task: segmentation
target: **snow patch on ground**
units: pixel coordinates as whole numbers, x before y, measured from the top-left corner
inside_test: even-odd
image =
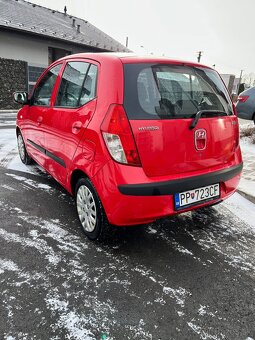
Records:
[[[244,152],[244,153],[252,156],[253,155],[254,157],[255,148],[255,144],[251,143],[251,142],[250,138],[245,137],[241,138],[240,143],[240,144],[242,152]]]
[[[125,325],[125,328],[129,330],[133,331],[134,334],[133,339],[134,339],[141,340],[139,339],[148,340],[152,340],[152,335],[148,332],[144,330],[145,323],[144,323],[142,319],[139,322],[138,326]]]
[[[31,273],[27,272],[22,268],[20,268],[17,264],[10,260],[6,259],[1,259],[0,257],[0,275],[4,273],[9,271],[10,272],[16,273],[17,277],[17,278],[14,285],[17,287],[19,287],[24,284],[29,284],[34,280],[36,281],[40,279],[45,279],[45,278],[44,274],[35,272]]]
[[[198,335],[200,335],[200,338],[204,340],[210,339],[215,340],[221,340],[225,338],[226,337],[222,334],[221,333],[220,337],[217,335],[208,334],[210,333],[204,331],[201,327],[195,324],[193,320],[187,323],[190,328]]]
[[[150,226],[149,227],[147,232],[150,234],[156,234],[157,232],[157,230]]]
[[[84,316],[78,315],[76,311],[72,310],[67,301],[61,300],[60,296],[56,295],[57,296],[51,296],[49,295],[46,299],[46,303],[48,308],[53,312],[59,314],[59,318],[57,324],[51,327],[56,328],[56,326],[61,329],[64,328],[68,331],[69,338],[79,340],[94,340],[96,339],[91,332],[86,326],[96,321],[91,318],[90,320]]]
[[[53,248],[48,245],[46,241],[42,239],[34,240],[29,239],[23,236],[20,236],[14,233],[9,232],[4,229],[0,228],[0,237],[8,242],[12,242],[20,244],[24,247],[31,247],[36,249],[40,254],[44,254],[54,256],[55,254]]]
[[[254,182],[250,180],[244,179],[246,178],[241,178],[240,183],[239,181],[238,189],[243,192],[253,197],[255,196],[255,182]],[[254,156],[255,158],[255,155]]]
[[[169,295],[176,300],[176,303],[182,307],[184,307],[185,303],[185,299],[191,295],[192,294],[185,289],[180,287],[179,289],[175,289],[168,287],[163,287],[163,292],[167,295]]]
[[[38,182],[24,177],[9,173],[6,173],[6,175],[11,177],[17,180],[18,181],[25,183],[27,185],[31,186],[33,188],[37,188],[48,191],[52,191],[53,190],[50,186],[46,184],[38,183]]]
[[[12,261],[11,260],[3,259],[0,258],[0,274],[7,270],[10,271],[17,271],[15,272],[19,271],[19,269],[17,265]]]
[[[236,193],[234,195],[229,198],[224,203],[224,204],[227,208],[229,210],[236,216],[247,223],[250,227],[254,228],[253,229],[255,233],[255,204],[252,203],[248,200],[243,197],[240,194]]]
[[[207,305],[200,305],[199,310],[198,308],[198,313],[201,317],[202,316],[208,315],[214,318],[215,316],[216,318],[216,314],[217,312],[214,313],[209,311],[209,306]]]
[[[29,334],[21,332],[18,333],[18,338],[14,337],[9,335],[5,336],[3,340],[19,340],[17,339],[24,340],[31,340],[30,336],[29,335]]]
[[[39,232],[36,230],[30,230],[29,233],[33,238],[37,238],[39,236]]]
[[[26,165],[21,162],[19,155],[16,155],[10,162],[7,167],[7,169],[16,171],[26,173],[35,175],[39,175],[38,172],[37,167],[39,166],[35,165]]]
[[[2,188],[12,191],[18,191],[18,190],[8,185],[2,184],[4,185],[1,185]]]
[[[189,255],[195,258],[193,253],[192,252],[181,245],[176,241],[172,239],[171,242],[174,248],[174,249],[183,254],[188,255]]]
[[[254,238],[255,226],[255,205],[236,193],[222,204],[214,208],[209,212],[195,212],[194,215],[198,221],[199,225],[204,225],[205,227],[199,230],[195,229],[189,230],[188,226],[186,231],[191,238],[205,250],[213,249],[218,253],[223,256],[223,261],[236,268],[240,269],[253,277],[255,274],[255,242]],[[229,220],[226,220],[225,215],[226,208],[231,211],[233,217]],[[187,215],[187,225],[190,219],[193,224],[192,218]],[[240,220],[245,222],[248,224],[240,223]]]
[[[32,165],[26,165],[22,163],[18,154],[18,150],[16,138],[16,132],[15,128],[11,129],[1,129],[0,148],[0,166],[4,167],[8,169],[20,172],[32,174],[38,176],[42,173],[47,174],[38,164]]]
[[[38,175],[37,171],[35,166],[27,166],[22,163],[19,157],[18,152],[16,137],[16,132],[15,128],[11,128],[13,129],[1,129],[0,150],[0,166],[4,167],[8,169]]]
[[[177,251],[182,254],[192,256],[195,260],[196,258],[192,252],[177,242],[174,238],[175,237],[168,237],[170,236],[165,234],[167,233],[164,231],[157,232],[156,230],[157,234],[158,238],[159,237],[172,247],[175,251]],[[149,233],[153,233],[151,232],[149,231]],[[151,229],[154,230],[156,229]]]
[[[85,243],[81,243],[79,237],[71,234],[65,230],[59,225],[53,222],[42,219],[35,216],[29,216],[20,209],[17,217],[24,222],[28,223],[28,224],[37,228],[42,231],[47,233],[43,235],[47,238],[45,239],[40,239],[35,236],[39,235],[34,232],[33,230],[32,235],[33,239],[29,239],[24,236],[20,236],[16,234],[9,233],[4,229],[0,229],[0,236],[8,241],[16,242],[28,247],[33,247],[37,249],[41,254],[46,254],[49,262],[53,264],[59,262],[59,257],[56,253],[51,246],[48,246],[47,239],[52,239],[57,242],[58,248],[65,252],[80,253],[82,254],[88,247]],[[0,202],[3,209],[7,211],[17,211],[18,208],[13,208],[9,205],[2,202]]]

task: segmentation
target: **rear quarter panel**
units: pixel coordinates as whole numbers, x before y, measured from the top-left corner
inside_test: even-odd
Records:
[[[86,129],[80,142],[75,154],[71,166],[70,164],[69,174],[67,180],[67,190],[71,193],[71,181],[72,173],[76,170],[80,170],[86,174],[91,180],[97,173],[111,158],[106,148],[100,129],[101,125],[111,103],[123,104],[123,66],[121,61],[119,58],[113,59],[105,58],[107,59],[97,60],[99,64],[98,69],[97,94],[97,104],[95,112]]]

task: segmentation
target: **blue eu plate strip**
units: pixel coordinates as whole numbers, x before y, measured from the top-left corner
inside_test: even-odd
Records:
[[[175,207],[178,208],[180,207],[180,198],[179,193],[178,193],[174,195],[175,203]]]

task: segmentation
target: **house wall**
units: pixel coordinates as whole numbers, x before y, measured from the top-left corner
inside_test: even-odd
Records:
[[[0,57],[4,58],[8,58],[22,60],[26,61],[29,65],[34,66],[44,67],[48,66],[48,49],[49,47],[65,49],[71,52],[71,54],[83,52],[91,52],[96,51],[91,48],[79,46],[71,43],[67,43],[59,41],[52,39],[44,38],[8,30],[0,30]]]
[[[0,58],[0,85],[1,83],[0,90],[0,109],[16,109],[21,106],[17,104],[13,101],[13,92],[18,90],[23,91],[27,91],[27,62],[19,60],[6,59]]]
[[[36,66],[48,66],[48,48],[46,43],[41,41],[34,38],[27,38],[25,35],[17,34],[13,32],[4,31],[0,31],[0,46],[1,44],[0,53],[0,57],[10,59],[22,60],[32,64]]]

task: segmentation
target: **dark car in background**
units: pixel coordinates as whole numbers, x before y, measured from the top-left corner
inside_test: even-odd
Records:
[[[244,91],[238,96],[238,100],[236,105],[236,109],[238,113],[238,117],[243,119],[252,120],[253,120],[255,125],[255,86]]]

